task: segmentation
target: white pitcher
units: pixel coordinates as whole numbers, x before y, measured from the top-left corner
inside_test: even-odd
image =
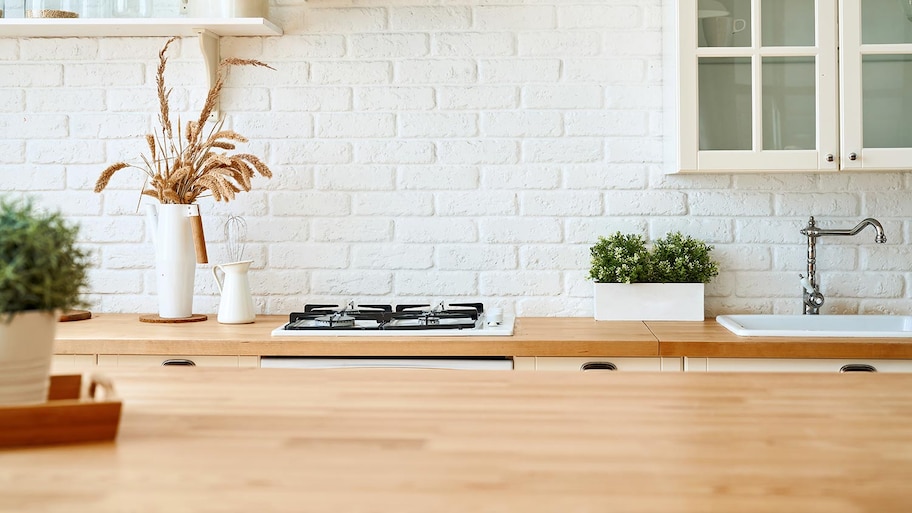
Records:
[[[192,316],[196,255],[192,237],[191,216],[199,216],[198,204],[159,204],[156,214],[156,205],[146,204],[147,220],[155,247],[158,302],[159,302],[159,316],[163,318],[187,318]]]
[[[248,272],[252,260],[246,260],[212,266],[212,272],[218,286],[221,296],[217,319],[219,323],[232,324],[254,323],[255,317],[254,306],[249,285]],[[224,278],[220,278],[218,271],[222,271]]]

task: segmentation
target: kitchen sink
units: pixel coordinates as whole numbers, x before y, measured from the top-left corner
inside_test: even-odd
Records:
[[[721,315],[716,317],[717,322],[733,333],[740,336],[805,337],[912,337],[912,316],[886,315],[808,315],[744,314],[742,315]]]

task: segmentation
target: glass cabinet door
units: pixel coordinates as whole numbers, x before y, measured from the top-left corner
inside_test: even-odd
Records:
[[[842,66],[841,81],[843,93],[842,146],[842,168],[847,169],[912,169],[912,0],[845,0],[840,15],[844,41],[839,53]]]
[[[680,0],[679,23],[680,138],[679,165],[681,171],[812,171],[838,169],[837,29],[835,1],[801,0]]]

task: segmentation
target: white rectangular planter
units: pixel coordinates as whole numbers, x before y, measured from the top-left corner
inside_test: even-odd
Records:
[[[704,283],[636,283],[630,284],[608,283],[594,283],[594,316],[596,320],[635,320],[704,321]]]

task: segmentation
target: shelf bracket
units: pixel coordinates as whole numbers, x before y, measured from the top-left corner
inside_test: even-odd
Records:
[[[216,83],[218,69],[220,62],[220,36],[208,29],[195,29],[198,35],[201,52],[204,60],[208,81],[208,86],[210,90]],[[218,98],[209,118],[210,121],[217,121],[221,114]]]

